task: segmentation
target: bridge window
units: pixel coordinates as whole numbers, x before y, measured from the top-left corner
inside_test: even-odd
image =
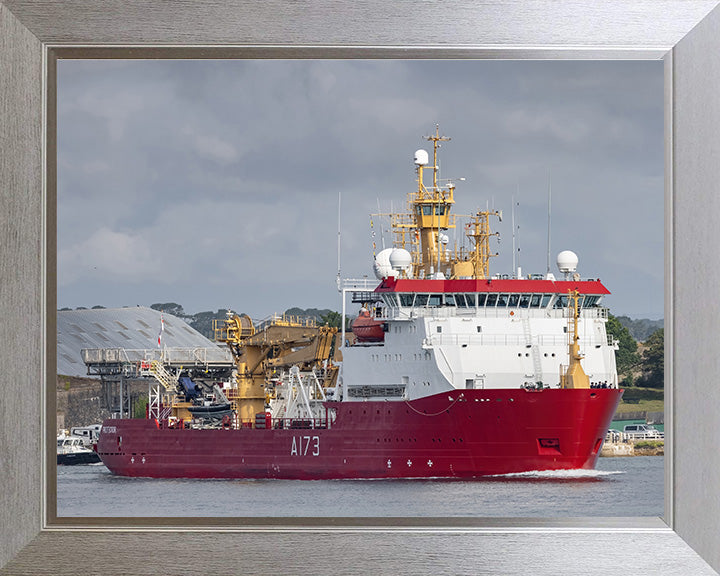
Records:
[[[400,306],[411,307],[413,304],[414,294],[399,294],[400,302]]]
[[[524,294],[519,296],[519,307],[522,308],[527,308],[529,307],[531,298],[529,294]]]
[[[416,294],[414,302],[416,307],[423,307],[427,305],[428,298],[428,294]]]
[[[506,294],[499,294],[497,298],[497,307],[506,307],[507,305],[508,299],[508,295]]]
[[[498,295],[496,294],[487,294],[487,297],[485,306],[488,307],[495,307],[496,303],[497,303]]]
[[[486,304],[486,294],[478,294],[478,299],[477,303],[478,307],[484,307]]]
[[[530,299],[531,300],[530,305],[530,307],[536,308],[541,306],[540,305],[542,295],[538,294],[533,294]]]
[[[466,304],[467,302],[467,307],[475,307],[476,294],[465,294]]]
[[[542,295],[542,299],[541,308],[546,308],[549,304],[552,298],[552,295],[548,294]]]
[[[519,295],[517,294],[510,294],[508,298],[508,307],[517,307],[517,306],[519,302]]]
[[[430,216],[434,213],[436,215],[445,215],[447,206],[444,204],[437,205],[439,204],[425,204],[418,208],[420,209],[423,216]]]
[[[429,297],[428,302],[428,306],[432,307],[436,307],[441,306],[442,302],[442,298],[440,294],[430,294]]]
[[[444,298],[445,300],[445,305],[448,306],[456,306],[455,295],[451,294],[446,294]]]
[[[397,300],[395,294],[387,294],[383,295],[383,300],[388,307],[394,308],[398,306]]]

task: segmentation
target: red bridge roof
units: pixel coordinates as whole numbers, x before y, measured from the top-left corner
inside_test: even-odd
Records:
[[[573,281],[516,279],[448,279],[444,280],[422,279],[397,279],[390,277],[383,280],[374,292],[423,293],[538,293],[568,294],[568,290],[577,290],[580,294],[595,295],[601,295],[610,294],[609,290],[598,280]]]

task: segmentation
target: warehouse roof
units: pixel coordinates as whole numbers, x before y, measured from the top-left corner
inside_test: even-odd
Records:
[[[226,347],[210,340],[191,327],[180,318],[146,307],[140,306],[110,309],[65,310],[57,312],[57,373],[70,376],[87,376],[87,369],[81,358],[81,349],[122,348],[128,350],[158,350],[158,337],[161,332],[161,316],[165,326],[162,332],[161,346],[172,348],[207,348],[208,358],[215,357],[219,360],[230,360],[230,354]]]

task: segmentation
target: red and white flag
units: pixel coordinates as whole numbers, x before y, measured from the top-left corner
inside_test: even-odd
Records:
[[[161,326],[157,341],[158,343],[158,347],[161,348],[161,344],[162,334],[164,331],[164,319],[161,311]]]

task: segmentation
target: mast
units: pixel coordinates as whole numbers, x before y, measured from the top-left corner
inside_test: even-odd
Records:
[[[417,177],[417,190],[408,194],[406,212],[372,215],[389,217],[393,238],[393,247],[408,250],[412,259],[412,270],[409,275],[414,278],[487,278],[489,274],[489,258],[498,255],[490,252],[489,237],[500,235],[490,231],[489,216],[495,216],[502,220],[502,212],[488,209],[477,212],[466,226],[466,234],[475,244],[468,249],[455,247],[451,249],[447,246],[449,239],[445,231],[456,228],[456,215],[451,213],[454,200],[455,184],[449,180],[445,186],[439,177],[438,151],[442,142],[451,141],[449,137],[440,135],[438,124],[435,133],[423,138],[433,143],[432,166],[427,151],[419,150],[414,154]],[[426,186],[424,180],[425,171],[432,169],[432,185]]]
[[[551,173],[549,168],[548,171],[548,214],[547,237],[547,275],[551,274]]]
[[[568,290],[568,345],[569,363],[567,368],[561,376],[561,388],[590,388],[589,379],[582,367],[581,360],[585,357],[580,352],[578,328],[580,314],[579,301],[579,292],[576,288],[575,290]]]

